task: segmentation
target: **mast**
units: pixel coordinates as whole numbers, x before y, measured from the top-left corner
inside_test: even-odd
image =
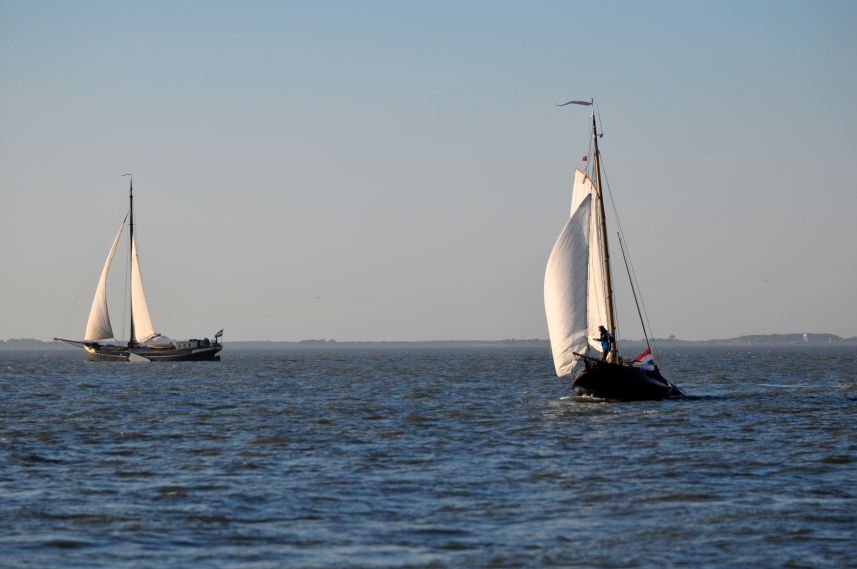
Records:
[[[594,140],[594,145],[596,180],[596,196],[598,204],[600,232],[600,238],[602,246],[603,270],[607,287],[607,328],[614,339],[610,352],[608,360],[615,363],[617,358],[616,333],[612,279],[609,254],[608,237],[606,226],[606,219],[602,189],[602,182],[600,162],[600,153],[598,145],[598,136],[595,112],[595,106],[593,100],[592,129]]]
[[[130,209],[129,238],[129,256],[132,256],[134,252],[133,241],[134,222],[133,209],[133,178],[131,174],[123,174],[130,177],[129,199]],[[129,303],[130,319],[130,334],[128,344],[128,348],[133,348],[135,344],[134,320],[133,315],[133,294],[130,294]],[[133,258],[129,263],[130,270],[133,271]]]

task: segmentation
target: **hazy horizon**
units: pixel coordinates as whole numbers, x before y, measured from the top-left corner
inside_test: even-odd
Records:
[[[392,339],[364,339],[306,338],[295,340],[283,340],[259,338],[249,339],[237,339],[233,340],[228,338],[221,340],[225,343],[289,343],[298,344],[305,343],[332,344],[375,343],[379,344],[392,343],[420,344],[443,343],[507,343],[550,342],[547,337],[534,337],[530,338],[510,337],[497,339],[475,338],[453,338],[429,340],[423,339],[410,340]],[[652,339],[661,342],[709,342],[728,341],[740,338],[759,336],[781,336],[807,334],[811,336],[823,336],[834,335],[844,341],[857,339],[857,336],[845,337],[826,332],[815,331],[740,335],[715,338],[656,337]],[[0,342],[21,341],[36,341],[50,343],[54,342],[52,338],[44,338],[13,336],[6,338],[0,338]],[[633,343],[645,343],[646,339],[641,337],[625,337],[620,336],[619,341]],[[184,338],[163,337],[164,339],[173,340],[180,340]],[[213,333],[199,337],[213,337]],[[157,338],[150,341],[157,343]]]
[[[729,2],[718,3],[450,2],[417,3],[35,2],[0,1],[0,198],[0,337],[81,338],[102,264],[127,206],[127,172],[134,172],[137,241],[148,303],[156,330],[174,338],[202,337],[224,327],[227,340],[334,338],[338,341],[422,341],[463,339],[547,338],[541,287],[548,254],[568,215],[572,174],[588,144],[588,109],[554,107],[555,101],[596,97],[603,126],[602,153],[655,336],[699,340],[755,334],[815,332],[857,337],[857,226],[852,164],[857,152],[857,35],[857,3]],[[642,338],[617,244],[612,244],[621,337]],[[114,331],[126,330],[122,290],[125,259],[119,253],[109,285]]]

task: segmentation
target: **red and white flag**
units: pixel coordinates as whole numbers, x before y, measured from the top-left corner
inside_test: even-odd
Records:
[[[654,369],[654,359],[650,348],[647,349],[635,357],[633,363],[634,366],[641,367],[647,369]]]
[[[581,156],[581,161],[586,162],[588,161],[588,155],[585,155]]]

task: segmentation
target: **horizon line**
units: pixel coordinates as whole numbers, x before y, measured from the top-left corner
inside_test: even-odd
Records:
[[[379,339],[359,340],[355,339],[341,340],[333,338],[305,338],[298,340],[270,339],[242,339],[228,340],[222,343],[256,342],[300,344],[301,343],[335,344],[364,343],[483,343],[544,342],[549,343],[549,338],[512,338],[486,339],[421,339],[417,340],[399,339]],[[799,335],[836,337],[842,340],[855,340],[857,336],[845,336],[828,332],[787,332],[785,333],[761,333],[743,334],[736,336],[716,338],[682,338],[674,336],[651,338],[657,342],[705,342],[728,341],[744,338],[764,336],[795,336]],[[47,343],[55,343],[57,340],[28,337],[10,337],[5,339],[0,339],[0,342],[21,341],[31,341]],[[626,338],[620,337],[619,341],[638,343],[646,343],[646,338]],[[171,340],[176,340],[166,335],[162,337]],[[127,340],[114,340],[113,342],[122,342]]]

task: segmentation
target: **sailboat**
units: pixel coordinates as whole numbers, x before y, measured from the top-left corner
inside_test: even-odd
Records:
[[[575,170],[570,217],[553,246],[546,268],[544,286],[544,302],[555,371],[559,377],[573,376],[572,387],[577,396],[619,401],[656,400],[683,395],[682,391],[663,376],[654,361],[650,342],[632,278],[631,282],[648,349],[635,359],[627,361],[620,356],[616,340],[618,336],[601,173],[601,157],[599,149],[594,100],[586,101],[569,101],[558,106],[574,105],[592,106],[593,161],[585,160],[593,165],[595,180],[579,168]]]
[[[88,359],[95,361],[220,361],[219,353],[223,347],[219,339],[222,335],[222,330],[216,333],[213,341],[207,338],[163,343],[150,343],[161,335],[154,328],[150,317],[142,280],[136,243],[134,235],[134,214],[133,179],[130,179],[129,210],[122,222],[110,248],[98,282],[87,322],[83,341],[55,338],[53,339],[83,348]],[[104,343],[115,339],[107,306],[107,280],[111,265],[127,221],[128,228],[130,259],[130,334],[127,342]]]

